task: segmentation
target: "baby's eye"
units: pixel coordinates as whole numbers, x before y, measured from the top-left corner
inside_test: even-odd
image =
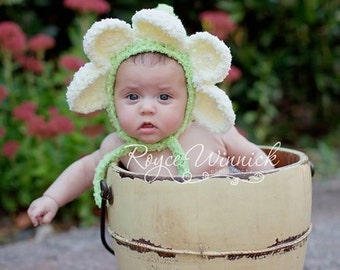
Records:
[[[170,97],[170,95],[166,94],[161,94],[159,97],[160,100],[165,101],[169,99]]]
[[[129,94],[128,96],[127,94],[127,98],[130,100],[134,100],[133,101],[138,99],[139,98],[137,94]]]

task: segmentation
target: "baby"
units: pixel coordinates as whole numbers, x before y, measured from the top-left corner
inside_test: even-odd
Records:
[[[231,165],[241,171],[260,171],[274,169],[270,159],[260,148],[243,137],[233,125],[235,117],[228,97],[219,89],[211,84],[226,75],[230,66],[229,50],[221,41],[207,33],[192,41],[195,48],[204,43],[206,51],[211,46],[216,50],[221,49],[213,65],[213,70],[208,61],[203,63],[207,69],[201,65],[199,70],[193,67],[199,56],[205,53],[200,51],[193,57],[188,56],[191,49],[178,50],[188,43],[179,44],[180,38],[187,38],[187,36],[173,38],[172,34],[160,41],[155,39],[168,31],[177,31],[161,26],[171,22],[177,27],[180,22],[167,6],[162,6],[156,9],[138,11],[133,19],[134,30],[145,31],[145,36],[139,40],[131,39],[130,45],[115,50],[110,47],[105,51],[110,55],[111,61],[106,56],[95,53],[100,44],[95,44],[98,39],[105,44],[104,36],[110,41],[119,29],[124,33],[129,29],[122,30],[126,25],[117,20],[111,20],[112,29],[105,20],[94,25],[85,36],[84,41],[85,50],[92,61],[77,72],[68,90],[68,99],[71,109],[81,112],[89,112],[105,107],[116,132],[109,134],[103,141],[98,150],[76,161],[65,170],[45,192],[43,196],[32,202],[28,210],[29,216],[34,226],[51,222],[60,207],[73,200],[94,185],[98,198],[98,181],[104,177],[108,165],[112,162],[118,162],[127,170],[147,175],[175,176],[228,174]],[[145,21],[159,27],[157,35],[148,30]],[[221,74],[212,78],[201,73],[206,72]],[[114,48],[121,46],[117,41],[111,45]],[[95,63],[109,61],[108,65]],[[93,77],[86,81],[85,74]],[[215,62],[222,62],[219,67]],[[106,88],[106,93],[99,91]]]

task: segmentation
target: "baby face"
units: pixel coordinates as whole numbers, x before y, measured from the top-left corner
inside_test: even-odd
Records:
[[[184,118],[187,99],[187,93],[186,82],[183,69],[175,60],[163,57],[162,61],[155,60],[155,54],[147,54],[143,60],[134,60],[128,59],[121,64],[116,74],[115,89],[115,104],[118,120],[123,131],[131,137],[135,138],[144,143],[155,143],[175,133],[180,127]]]

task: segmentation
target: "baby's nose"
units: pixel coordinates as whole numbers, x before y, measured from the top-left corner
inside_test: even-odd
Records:
[[[141,102],[140,112],[143,114],[154,114],[156,110],[155,106],[155,102],[154,101],[149,99],[146,99]]]

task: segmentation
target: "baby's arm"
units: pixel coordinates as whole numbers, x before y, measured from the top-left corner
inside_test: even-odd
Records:
[[[239,133],[234,126],[230,131],[223,136],[223,140],[228,153],[228,156],[233,166],[234,166],[242,171],[256,171],[269,170],[274,168],[273,164],[269,158],[258,146],[253,143],[249,141],[243,136]]]
[[[55,181],[44,193],[43,196],[33,201],[29,207],[28,214],[34,226],[49,223],[54,217],[60,207],[73,200],[90,188],[91,188],[96,166],[105,153],[111,151],[120,144],[120,143],[115,134],[111,134],[105,138],[99,150],[97,150],[91,154],[84,157],[78,160],[69,166]]]
[[[82,193],[91,187],[91,177],[95,168],[95,163],[98,158],[98,150],[93,153],[78,160],[68,167],[43,194],[43,196],[33,201],[28,210],[28,214],[30,217],[34,226],[35,226],[51,222],[59,208],[77,197]]]

